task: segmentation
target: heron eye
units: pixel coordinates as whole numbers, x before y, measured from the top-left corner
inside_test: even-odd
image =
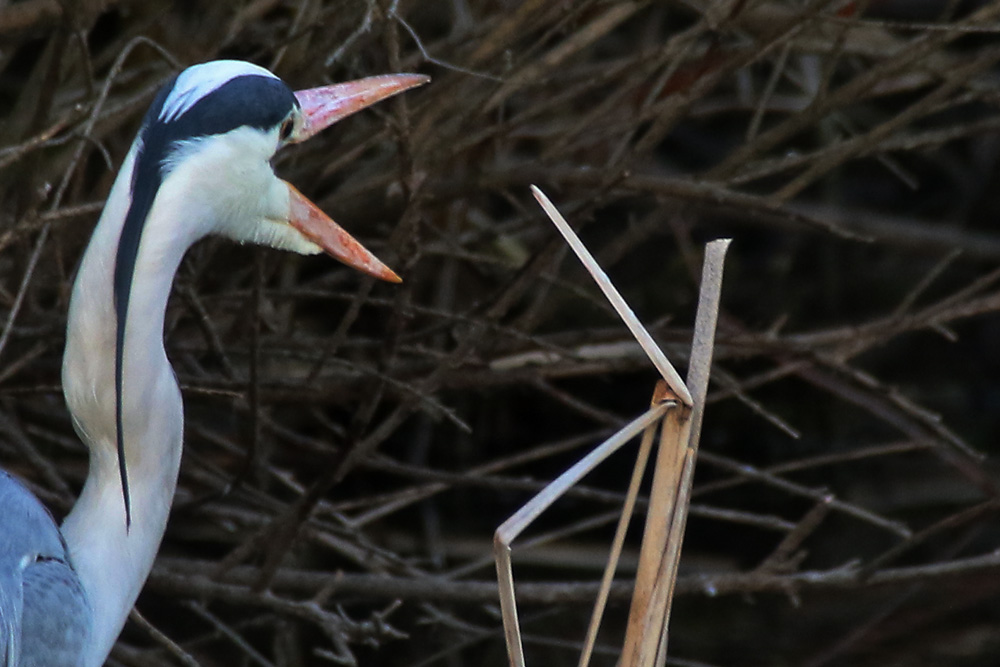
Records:
[[[284,142],[288,140],[291,136],[293,128],[293,122],[291,118],[287,118],[282,124],[280,131],[280,140]]]

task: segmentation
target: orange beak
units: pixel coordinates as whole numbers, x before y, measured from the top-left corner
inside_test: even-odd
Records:
[[[294,92],[300,105],[304,122],[292,141],[297,143],[309,138],[338,121],[381,100],[408,89],[427,83],[430,77],[413,74],[397,74],[369,77],[364,79]],[[288,184],[290,199],[289,224],[306,238],[343,263],[367,274],[386,281],[400,283],[401,279],[292,185]]]
[[[290,197],[290,210],[289,223],[306,238],[320,247],[328,254],[343,263],[364,273],[388,282],[401,283],[402,279],[328,216],[315,204],[303,195],[292,184],[287,184]]]

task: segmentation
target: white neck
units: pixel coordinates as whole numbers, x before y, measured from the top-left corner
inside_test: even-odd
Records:
[[[186,249],[201,235],[182,222],[175,228],[156,211],[165,209],[159,196],[146,222],[136,264],[127,319],[123,363],[123,431],[131,500],[132,524],[127,531],[116,450],[114,372],[115,316],[112,281],[118,242],[129,203],[129,187],[136,151],[134,145],[122,168],[84,256],[71,297],[63,372],[64,393],[77,431],[90,450],[90,468],[81,496],[61,527],[93,613],[92,637],[82,663],[88,667],[99,667],[108,655],[149,573],[164,532],[177,481],[182,448],[183,410],[181,395],[165,353],[162,336],[165,309],[174,274]]]

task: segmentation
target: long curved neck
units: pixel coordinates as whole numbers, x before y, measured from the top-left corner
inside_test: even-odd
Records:
[[[77,431],[90,450],[90,469],[81,495],[61,527],[93,612],[92,640],[82,663],[88,667],[101,665],[113,645],[151,569],[165,528],[178,477],[182,445],[183,416],[181,395],[165,353],[162,336],[165,310],[173,278],[184,252],[196,238],[189,234],[169,234],[169,227],[157,217],[157,205],[151,210],[139,251],[126,328],[123,364],[123,430],[132,504],[132,526],[127,530],[116,450],[114,372],[116,319],[112,284],[118,240],[129,204],[129,185],[136,152],[134,145],[122,167],[83,259],[72,293],[63,370],[64,393]]]

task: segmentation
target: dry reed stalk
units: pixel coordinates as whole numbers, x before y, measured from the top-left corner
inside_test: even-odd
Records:
[[[510,547],[513,540],[570,487],[641,430],[643,436],[584,645],[579,664],[584,667],[589,663],[611,584],[653,439],[657,420],[661,426],[656,463],[628,625],[622,656],[623,666],[653,665],[655,659],[665,660],[667,626],[693,478],[694,461],[710,373],[715,331],[721,293],[722,269],[729,240],[713,241],[707,246],[688,381],[694,388],[690,391],[608,277],[554,205],[540,189],[532,185],[533,194],[663,377],[655,391],[651,410],[583,458],[522,507],[497,530],[494,541],[504,627],[510,661],[514,667],[524,667],[524,658],[515,600]]]

